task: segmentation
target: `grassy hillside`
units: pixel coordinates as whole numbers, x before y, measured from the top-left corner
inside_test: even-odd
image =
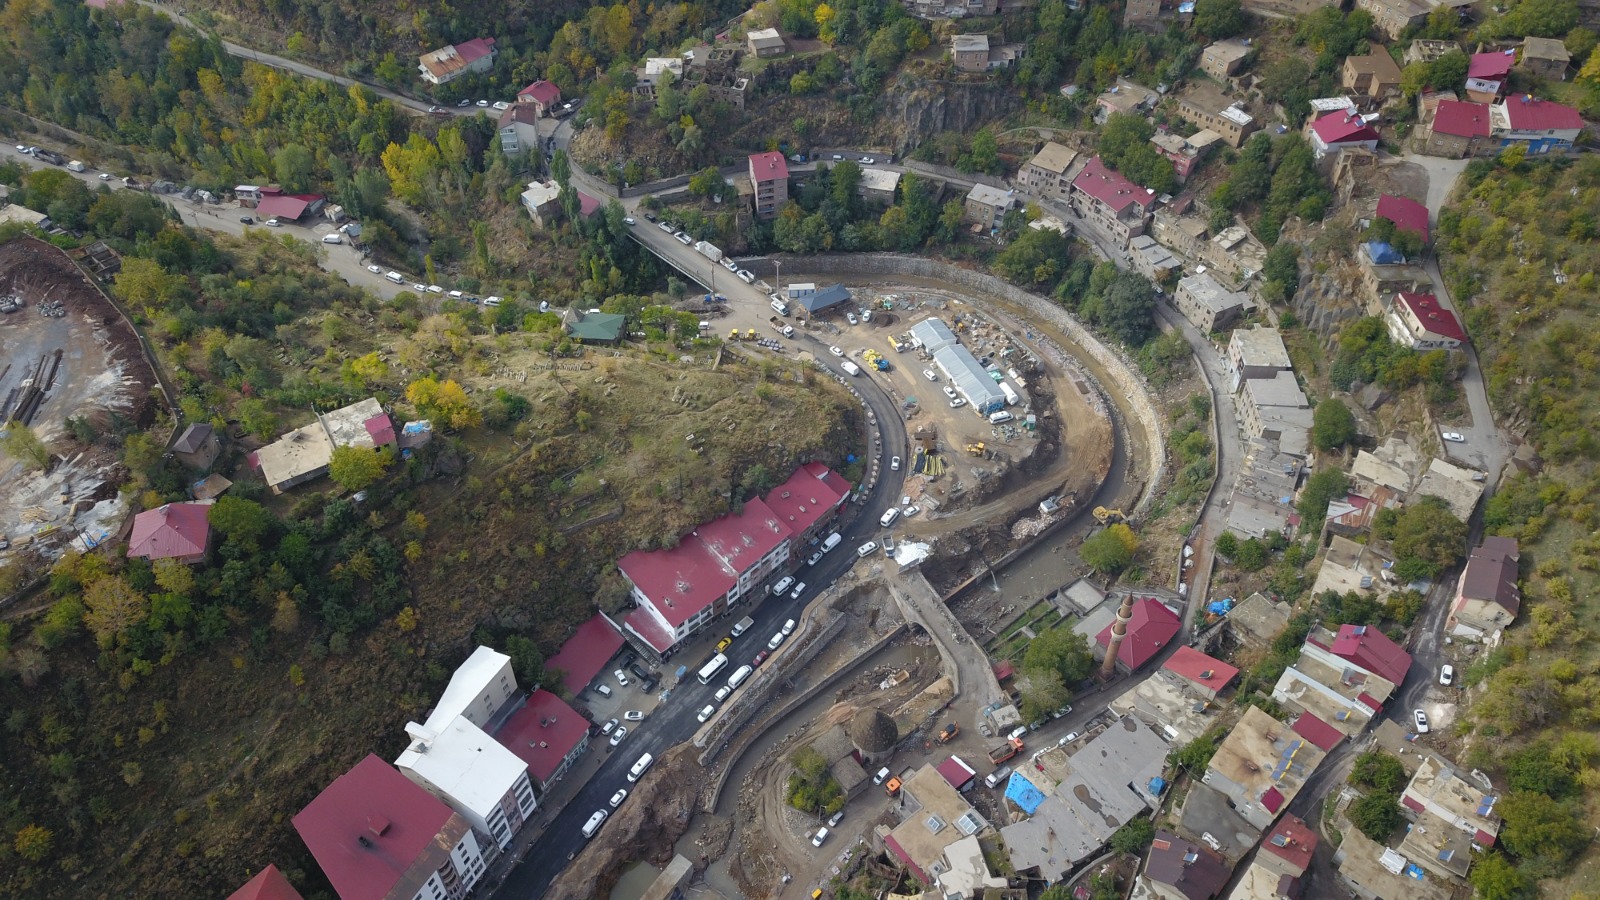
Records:
[[[1525,433],[1546,462],[1542,475],[1517,475],[1487,504],[1485,527],[1521,541],[1524,602],[1519,620],[1499,649],[1478,658],[1466,673],[1473,700],[1467,725],[1473,746],[1465,762],[1492,771],[1509,790],[1499,807],[1506,821],[1501,844],[1518,866],[1479,865],[1474,878],[1501,880],[1492,897],[1526,896],[1536,879],[1553,879],[1542,891],[1547,896],[1590,896],[1600,870],[1589,828],[1600,782],[1600,636],[1591,625],[1600,614],[1600,548],[1593,535],[1600,524],[1595,498],[1600,445],[1593,436],[1600,419],[1600,337],[1595,274],[1600,265],[1596,212],[1600,207],[1600,158],[1525,162],[1518,152],[1470,165],[1459,204],[1441,217],[1438,247],[1452,293],[1468,308],[1466,319],[1481,354],[1497,410]]]

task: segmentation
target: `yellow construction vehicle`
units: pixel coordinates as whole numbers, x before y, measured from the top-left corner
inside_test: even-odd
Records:
[[[984,456],[986,452],[986,445],[982,442],[977,442],[966,445],[966,450],[970,455],[977,456]]]
[[[756,340],[756,331],[753,329],[747,329],[746,333],[745,340],[752,341]]]
[[[1094,517],[1099,524],[1104,525],[1114,523],[1118,523],[1126,521],[1126,517],[1124,513],[1120,508],[1114,509],[1099,506],[1094,509],[1093,513]]]
[[[740,338],[738,329],[732,329],[728,336],[728,342],[737,342]]]
[[[959,727],[954,723],[948,723],[939,734],[937,738],[938,743],[944,744],[949,742],[959,735],[960,731]]]

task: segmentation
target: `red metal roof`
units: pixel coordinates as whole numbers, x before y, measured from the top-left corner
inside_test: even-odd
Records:
[[[785,180],[789,177],[786,162],[783,153],[776,151],[750,155],[748,162],[750,175],[753,181],[758,184],[772,181]]]
[[[992,668],[997,681],[1002,682],[1012,677],[1015,673],[1015,668],[1013,664],[1010,660],[1004,660],[993,665]]]
[[[828,515],[841,503],[850,491],[849,483],[820,463],[809,463],[798,469],[784,482],[767,493],[763,500],[794,535],[802,534]]]
[[[1097,155],[1091,159],[1085,167],[1073,181],[1073,187],[1087,194],[1106,205],[1119,214],[1129,206],[1138,203],[1142,208],[1151,195],[1149,191],[1139,187],[1116,171],[1107,167]]]
[[[937,766],[938,773],[954,788],[959,791],[975,778],[975,771],[957,756],[952,756]]]
[[[1429,214],[1426,207],[1414,200],[1387,194],[1382,194],[1379,200],[1375,215],[1391,220],[1397,228],[1419,234],[1425,242],[1429,237]]]
[[[1496,836],[1479,828],[1475,833],[1474,838],[1475,842],[1486,847],[1492,847],[1496,840]]]
[[[316,195],[293,195],[277,194],[263,197],[255,209],[258,214],[266,217],[293,220],[297,220],[303,216],[310,205],[322,199]]]
[[[143,512],[135,516],[127,553],[128,557],[143,557],[153,560],[167,558],[189,559],[204,555],[209,536],[208,503],[190,503],[178,502]]]
[[[456,53],[464,63],[469,64],[493,52],[496,41],[494,37],[476,38],[466,42],[455,45]]]
[[[261,872],[228,897],[228,900],[303,900],[302,896],[273,864],[268,864]]]
[[[1313,130],[1325,145],[1330,146],[1347,143],[1355,143],[1378,140],[1378,134],[1357,115],[1342,110],[1330,113],[1316,120],[1312,125]]]
[[[1358,694],[1357,700],[1365,706],[1374,714],[1381,712],[1383,707],[1383,703],[1364,691]]]
[[[1489,80],[1501,79],[1509,75],[1514,63],[1514,51],[1497,52],[1492,51],[1473,54],[1470,60],[1467,77]]]
[[[1439,133],[1464,137],[1487,137],[1490,132],[1489,109],[1486,104],[1452,100],[1440,100],[1437,107],[1433,123],[1433,130]]]
[[[581,191],[578,191],[579,202],[580,208],[579,212],[580,216],[587,218],[600,209],[601,203],[598,199],[587,194]]]
[[[924,883],[931,883],[931,881],[923,870],[912,859],[895,838],[892,834],[885,838],[885,843],[898,859],[900,859],[917,878]]]
[[[1300,715],[1292,727],[1292,731],[1327,753],[1345,737],[1338,729],[1314,715],[1308,712]]]
[[[724,565],[703,542],[692,534],[684,537],[674,548],[651,551],[633,551],[617,562],[618,567],[643,594],[650,599],[665,619],[675,628],[729,592],[736,582],[736,574]]]
[[[587,734],[591,723],[558,696],[541,688],[531,693],[525,704],[508,718],[494,736],[499,743],[528,765],[530,776],[542,785],[551,778],[571,751],[581,743]]]
[[[1266,851],[1283,859],[1303,871],[1307,868],[1319,841],[1317,834],[1300,818],[1291,814],[1280,820],[1263,841],[1261,846]]]
[[[334,781],[291,821],[342,900],[382,900],[418,859],[427,853],[453,814],[446,805],[377,756],[369,754],[349,771]]]
[[[396,437],[393,424],[388,414],[379,414],[364,421],[363,425],[377,447],[381,447],[396,444]]]
[[[1514,98],[1509,98],[1502,104],[1509,126],[1515,131],[1536,131],[1581,129],[1584,125],[1581,115],[1573,108],[1551,101],[1533,98],[1529,94]]]
[[[551,82],[541,79],[530,84],[517,94],[519,100],[531,100],[536,101],[548,107],[559,101],[561,96],[559,88]]]
[[[737,572],[746,571],[789,538],[791,533],[770,507],[758,497],[747,501],[738,515],[725,515],[700,526],[696,533],[700,540]]]
[[[1146,597],[1135,601],[1127,634],[1120,647],[1117,659],[1132,671],[1137,669],[1154,657],[1181,629],[1181,619],[1157,599]],[[1108,647],[1112,625],[1107,625],[1097,636],[1097,642],[1103,647]]]
[[[513,123],[518,123],[526,125],[536,125],[539,116],[531,104],[519,103],[511,105],[501,113],[498,122],[499,127],[504,128]]]
[[[1423,803],[1409,794],[1404,794],[1401,799],[1401,804],[1414,811],[1420,812],[1426,808]]]
[[[1333,654],[1352,662],[1398,686],[1404,683],[1405,676],[1411,663],[1411,656],[1375,627],[1347,625],[1342,625],[1330,650]]]
[[[1261,801],[1263,805],[1269,812],[1276,813],[1281,809],[1284,803],[1284,798],[1281,792],[1275,787],[1270,787],[1262,796]]]
[[[1470,340],[1453,312],[1443,308],[1432,294],[1414,294],[1400,291],[1396,296],[1424,326],[1429,332],[1467,344]]]
[[[1220,691],[1238,675],[1239,669],[1188,646],[1180,646],[1162,667],[1171,672],[1212,691]]]
[[[546,667],[563,672],[563,683],[569,694],[576,696],[594,679],[622,646],[623,638],[607,617],[597,612],[593,617],[580,626],[575,634],[564,643],[556,654],[547,661]],[[524,675],[534,681],[535,675]]]
[[[660,654],[664,654],[671,649],[675,642],[673,634],[665,629],[653,615],[641,608],[633,610],[624,620],[624,627],[637,636]]]

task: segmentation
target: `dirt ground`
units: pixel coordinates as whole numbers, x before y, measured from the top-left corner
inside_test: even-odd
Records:
[[[149,425],[157,405],[154,373],[141,354],[136,336],[114,308],[62,251],[33,238],[18,238],[0,247],[0,296],[17,296],[27,304],[16,312],[0,315],[0,401],[17,405],[39,371],[49,384],[31,424],[38,436],[59,453],[69,439],[65,423],[70,418],[83,417],[98,431],[109,432],[124,424],[135,429]],[[91,541],[116,531],[125,510],[115,491],[121,477],[115,454],[99,448],[59,461],[47,476],[25,471],[22,464],[0,453],[0,482],[8,486],[0,495],[0,534],[9,536],[13,553],[33,550],[49,557],[57,556],[80,533]],[[39,305],[61,303],[65,316],[44,316]]]

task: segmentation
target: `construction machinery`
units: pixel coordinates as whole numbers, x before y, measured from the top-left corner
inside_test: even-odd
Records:
[[[946,724],[937,737],[938,744],[945,744],[956,738],[960,732],[959,726],[955,723],[951,722]]]
[[[986,444],[983,442],[974,442],[966,445],[966,451],[969,455],[981,457],[986,456]]]
[[[1024,749],[1024,742],[1019,738],[1010,738],[1003,744],[989,750],[988,755],[992,764],[998,765],[1014,757]]]
[[[1098,524],[1104,525],[1125,522],[1126,517],[1122,509],[1113,509],[1101,506],[1097,506],[1093,511],[1093,515]]]
[[[753,341],[757,339],[756,333],[755,329],[747,329],[745,337],[745,340],[749,341]]]

